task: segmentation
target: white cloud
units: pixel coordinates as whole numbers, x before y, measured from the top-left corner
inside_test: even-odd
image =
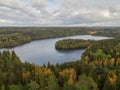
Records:
[[[0,19],[0,23],[3,23],[8,22],[6,20],[2,19]]]
[[[0,26],[7,25],[27,26],[31,25],[36,26],[51,26],[58,25],[56,26],[63,25],[85,25],[120,25],[120,4],[119,6],[120,0],[80,0],[40,0],[0,0]]]

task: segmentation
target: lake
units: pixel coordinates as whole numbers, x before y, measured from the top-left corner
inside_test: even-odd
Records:
[[[110,37],[97,36],[85,35],[79,35],[75,36],[66,37],[58,38],[47,39],[32,41],[29,43],[23,45],[8,49],[4,48],[5,49],[0,49],[0,51],[7,50],[12,51],[13,49],[20,58],[22,62],[26,62],[25,61],[36,64],[36,65],[40,65],[42,66],[43,64],[47,64],[49,62],[52,64],[60,63],[61,65],[61,63],[73,61],[80,60],[82,54],[85,50],[86,49],[70,50],[61,50],[59,51],[55,49],[55,43],[60,40],[65,39],[71,38],[74,39],[81,39],[88,40],[88,39],[92,40],[96,40],[109,39]]]

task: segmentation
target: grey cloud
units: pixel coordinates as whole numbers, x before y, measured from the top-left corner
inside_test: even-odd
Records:
[[[28,26],[44,26],[49,26],[70,25],[76,26],[77,25],[116,25],[120,25],[120,4],[119,6],[120,0],[59,0],[25,0],[27,1],[19,0],[0,0],[0,26],[4,25],[8,26],[7,25]]]

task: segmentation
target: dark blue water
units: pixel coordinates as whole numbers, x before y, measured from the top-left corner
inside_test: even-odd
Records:
[[[58,63],[62,63],[71,61],[75,61],[80,59],[82,54],[85,50],[86,49],[72,50],[65,50],[65,51],[63,50],[59,51],[55,49],[55,43],[60,40],[69,38],[76,39],[76,38],[79,39],[85,39],[85,40],[89,39],[96,40],[109,39],[109,37],[94,36],[88,35],[79,35],[77,36],[73,36],[61,38],[46,39],[42,40],[33,41],[29,43],[25,44],[24,45],[9,49],[0,49],[0,51],[7,50],[12,51],[10,50],[14,50],[16,53],[20,58],[22,62],[26,61],[31,63],[35,63],[36,65],[40,65],[47,64],[49,62],[52,64],[56,64],[58,61]]]

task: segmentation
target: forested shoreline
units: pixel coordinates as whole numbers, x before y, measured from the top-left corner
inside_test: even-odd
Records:
[[[13,33],[15,34],[4,35],[0,35],[0,48],[9,48],[22,45],[22,44],[27,43],[31,41],[31,38],[27,36],[22,35],[24,34],[17,33]]]

